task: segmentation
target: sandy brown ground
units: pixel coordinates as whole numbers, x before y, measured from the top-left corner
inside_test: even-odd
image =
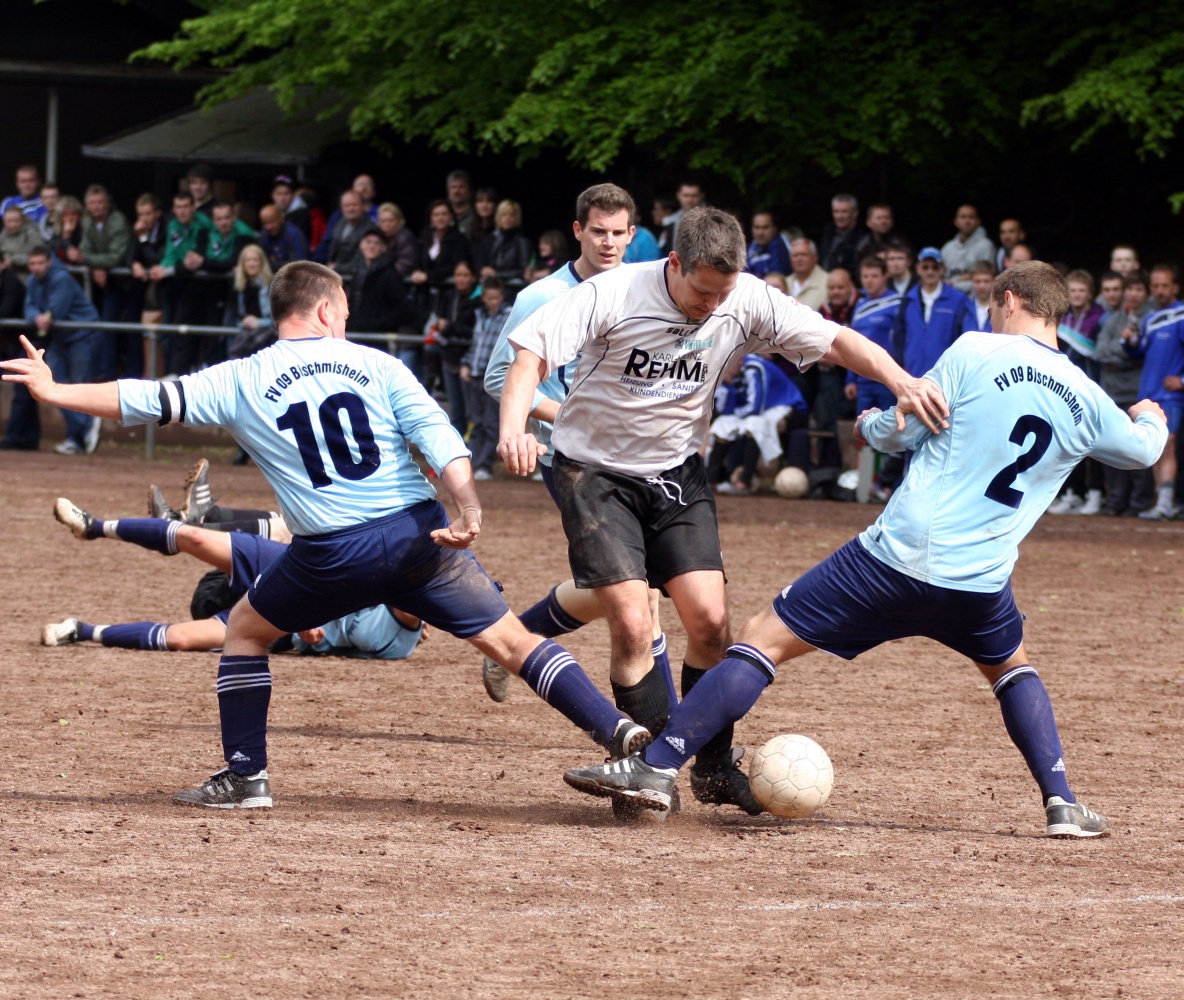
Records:
[[[1045,517],[1024,547],[1014,586],[1029,619],[1027,645],[1053,696],[1076,791],[1114,821],[1115,836],[1099,842],[1046,841],[1037,790],[1006,736],[995,701],[973,668],[933,644],[916,640],[878,649],[851,665],[817,654],[786,668],[738,732],[750,747],[779,732],[804,731],[829,749],[838,779],[828,807],[807,821],[752,818],[691,803],[664,826],[616,827],[604,801],[582,797],[560,783],[563,768],[599,759],[601,752],[519,683],[504,706],[486,699],[470,647],[439,633],[407,663],[274,658],[271,746],[275,810],[225,813],[173,806],[169,796],[220,766],[213,656],[38,646],[40,625],[72,614],[97,622],[183,619],[200,566],[113,541],[78,542],[51,519],[52,498],[65,494],[99,515],[140,514],[150,480],[175,497],[194,451],[167,448],[150,465],[134,447],[106,445],[92,458],[0,454],[3,602],[0,717],[0,997],[975,997],[1180,996],[1184,991],[1184,798],[1180,786],[1184,524]],[[721,501],[733,616],[740,620],[871,520],[876,508],[764,498]],[[540,484],[497,482],[483,487],[487,523],[477,552],[520,610],[567,573],[560,529]],[[268,504],[270,497],[257,470],[232,468],[224,448],[211,452],[214,491],[232,504]],[[606,632],[597,624],[568,644],[598,682],[606,683]],[[663,602],[675,656],[684,644],[670,604]]]

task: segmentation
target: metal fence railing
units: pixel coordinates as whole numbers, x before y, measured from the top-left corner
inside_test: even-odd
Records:
[[[232,337],[242,332],[238,327],[206,326],[184,324],[111,322],[103,321],[67,321],[55,319],[52,326],[56,330],[91,330],[121,333],[141,333],[147,345],[146,368],[150,374],[158,370],[159,337],[169,335],[211,337]],[[405,344],[422,345],[425,339],[422,334],[392,333],[351,333],[346,338],[353,342],[381,344],[389,349]],[[154,457],[156,423],[145,424],[145,458],[151,461]],[[0,329],[33,330],[34,325],[23,319],[1,319]]]

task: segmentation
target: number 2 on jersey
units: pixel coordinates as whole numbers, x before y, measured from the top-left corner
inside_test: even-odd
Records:
[[[1009,438],[1012,444],[1022,445],[1031,434],[1034,438],[1031,447],[1006,466],[993,478],[985,491],[986,497],[1012,508],[1018,508],[1024,493],[1011,486],[1017,476],[1034,466],[1044,455],[1052,440],[1052,429],[1049,423],[1037,416],[1029,414],[1022,416],[1016,421]]]
[[[344,478],[353,481],[365,479],[376,471],[380,464],[380,452],[373,435],[364,402],[352,392],[342,392],[327,397],[317,410],[326,445],[336,471]],[[302,461],[313,486],[318,489],[331,485],[332,481],[326,471],[312,424],[308,402],[293,403],[276,421],[278,429],[293,431]],[[345,409],[361,460],[355,462],[345,435],[340,412]]]

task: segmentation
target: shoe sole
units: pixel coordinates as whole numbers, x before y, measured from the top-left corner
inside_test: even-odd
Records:
[[[502,703],[507,700],[509,692],[509,684],[510,674],[508,670],[495,662],[487,659],[482,669],[482,682],[489,698],[496,703]]]
[[[1047,827],[1047,837],[1054,839],[1079,839],[1106,836],[1110,833],[1110,828],[1096,831],[1086,830],[1075,824],[1057,824]]]
[[[644,809],[665,813],[669,811],[672,796],[651,790],[636,791],[606,787],[591,779],[582,779],[565,773],[563,779],[569,786],[579,791],[598,797],[608,797],[628,805],[639,806]]]
[[[238,803],[215,803],[196,800],[176,795],[172,801],[177,804],[227,810],[239,808],[249,809],[254,808],[272,808],[273,804],[272,797],[257,796],[245,799]]]

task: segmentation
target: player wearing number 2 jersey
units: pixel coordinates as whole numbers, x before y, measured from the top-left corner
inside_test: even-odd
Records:
[[[768,609],[749,621],[725,657],[675,710],[662,737],[643,753],[613,766],[569,771],[565,780],[581,790],[636,799],[661,810],[682,764],[713,733],[743,716],[775,677],[777,664],[818,648],[851,659],[885,641],[915,635],[931,637],[970,658],[993,685],[1008,731],[1042,790],[1049,836],[1096,836],[1109,830],[1105,820],[1077,802],[1068,786],[1059,736],[1047,692],[1024,651],[1022,618],[1012,597],[1009,579],[1019,543],[1046,508],[1074,466],[1088,454],[1123,469],[1150,466],[1163,450],[1168,431],[1159,405],[1145,399],[1125,414],[1057,348],[1057,324],[1069,307],[1065,280],[1047,264],[1032,262],[1012,266],[996,279],[992,300],[992,333],[967,333],[949,348],[925,377],[940,386],[950,406],[950,428],[936,435],[910,417],[902,431],[893,412],[869,411],[858,420],[857,432],[878,450],[915,449],[914,461],[877,523],[785,589]]]
[[[28,358],[5,362],[5,379],[26,384],[36,399],[129,423],[174,422],[226,425],[268,478],[294,537],[286,552],[259,576],[231,613],[217,683],[226,767],[196,789],[178,793],[177,801],[218,808],[272,806],[266,763],[266,725],[271,686],[267,647],[281,635],[309,630],[374,604],[390,605],[464,639],[520,675],[537,693],[601,743],[617,751],[642,730],[600,695],[571,656],[555,643],[530,634],[509,611],[496,586],[466,549],[480,532],[480,513],[466,448],[444,413],[400,363],[383,353],[343,341],[348,306],[339,275],[317,263],[296,262],[281,269],[272,281],[270,300],[280,342],[248,358],[228,362],[173,382],[129,381],[99,385],[56,386],[38,351],[25,339]],[[415,443],[461,510],[451,525],[434,491],[410,457],[408,443]]]

